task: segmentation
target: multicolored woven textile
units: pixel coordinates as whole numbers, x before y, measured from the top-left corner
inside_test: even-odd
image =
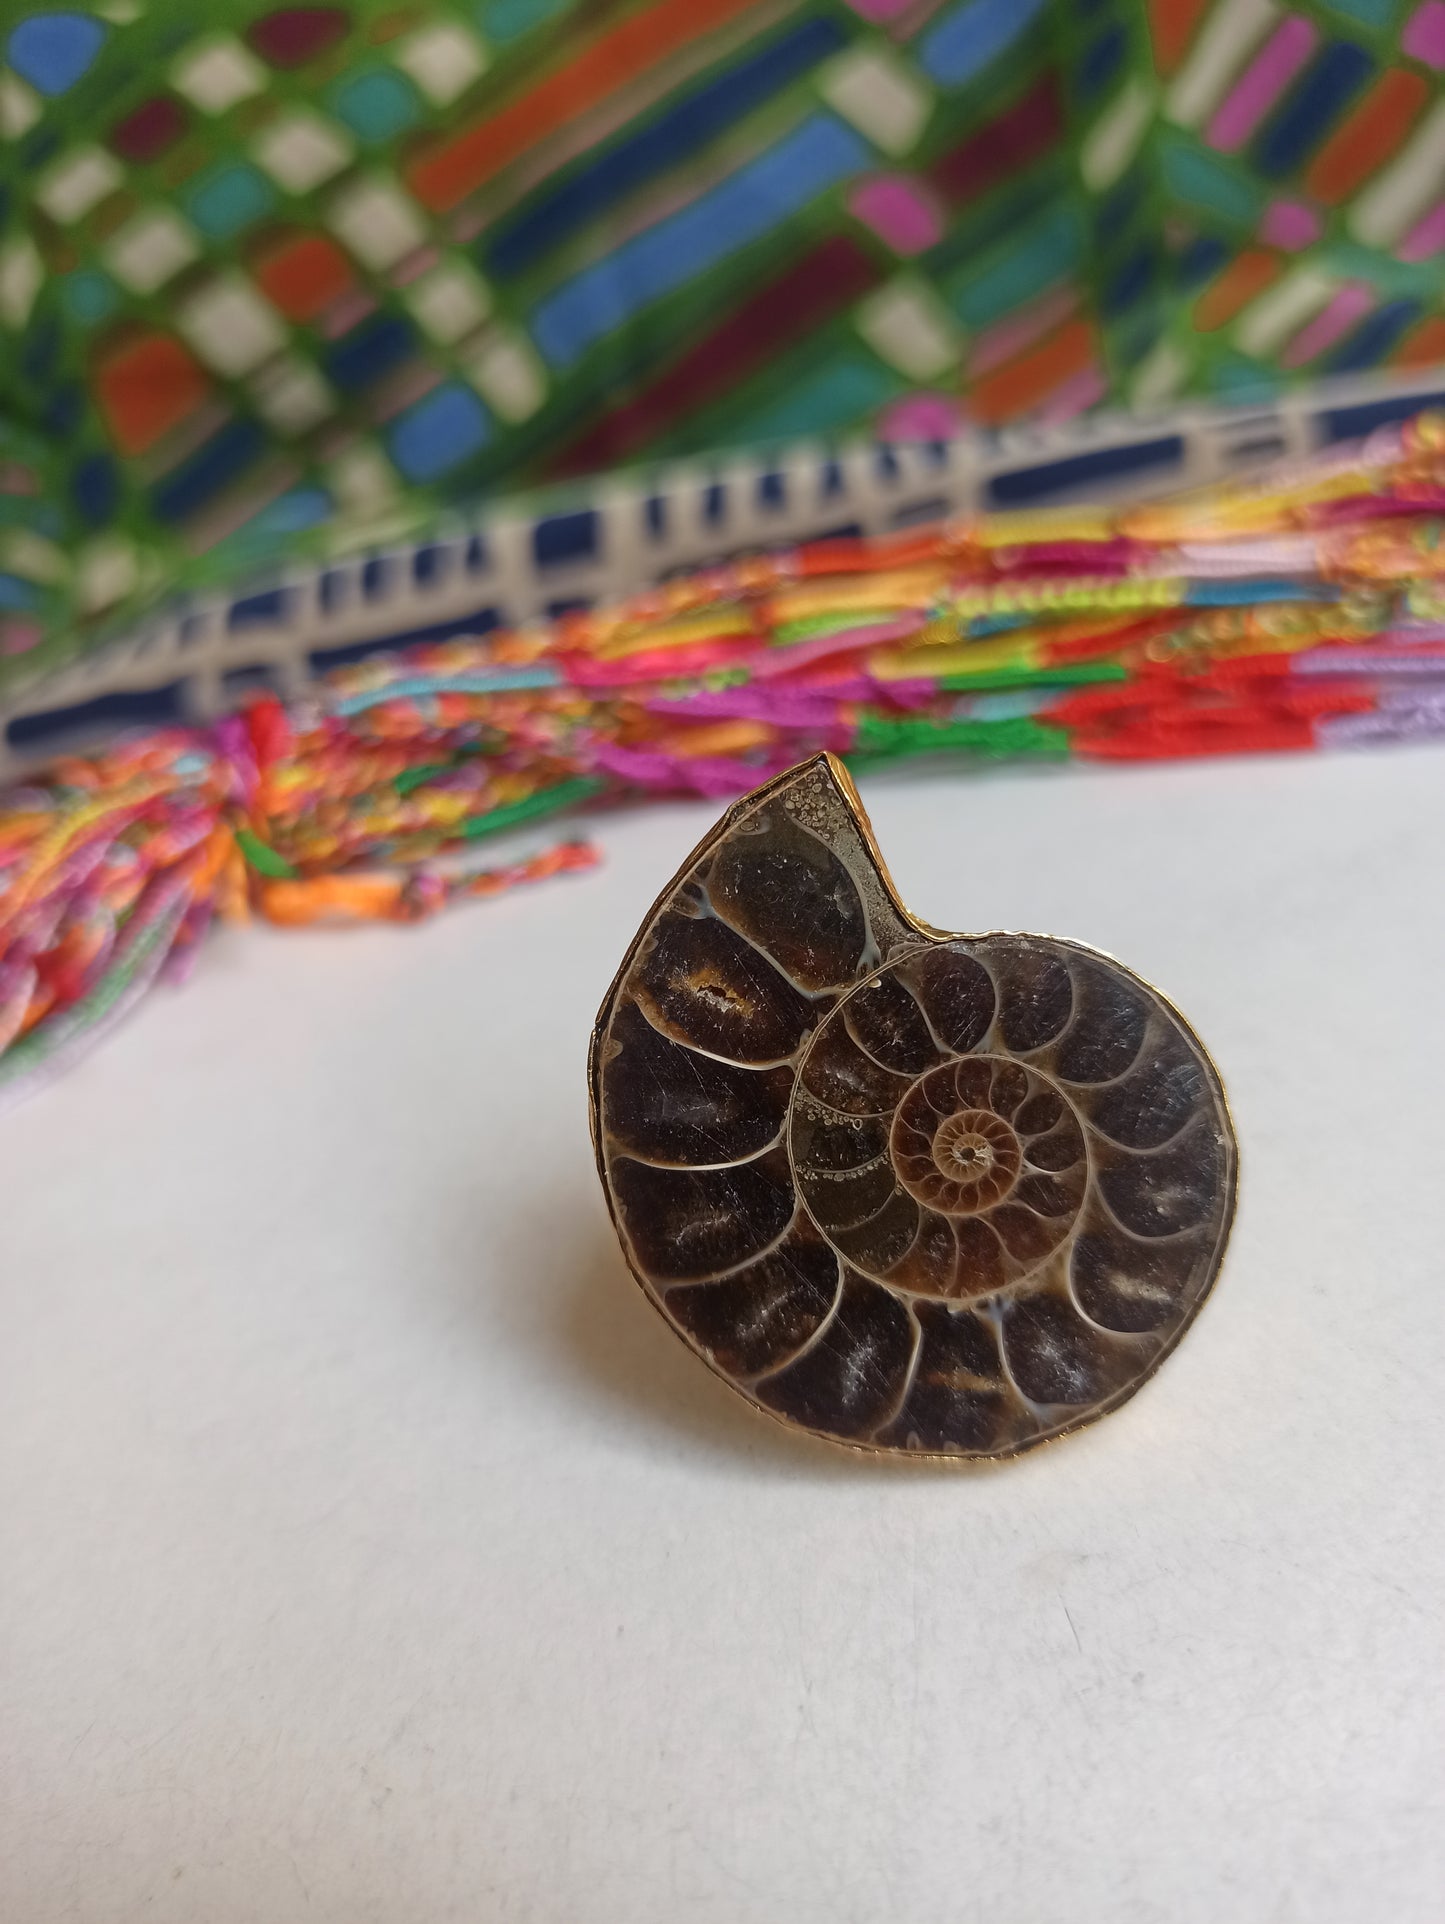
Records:
[[[891,435],[939,435],[958,425],[960,386],[976,419],[1077,411],[1109,390],[1106,332],[1147,305],[1151,275],[1134,276],[1101,306],[1085,285],[1096,244],[1074,144],[1056,0],[808,0],[490,0],[288,8],[120,2],[99,9],[34,13],[9,30],[2,96],[16,203],[0,263],[4,318],[19,333],[4,398],[43,509],[9,546],[7,649],[25,652],[57,621],[45,591],[68,582],[80,616],[208,555],[222,568],[346,512],[547,480],[641,456],[867,424]]]
[[[1137,378],[1135,399],[1157,399],[1188,382],[1232,400],[1267,394],[1288,378],[1359,372],[1385,363],[1402,368],[1428,367],[1445,359],[1445,318],[1439,311],[1445,274],[1445,6],[1441,0],[1341,0],[1286,9],[1264,0],[1149,0],[1153,50],[1161,87],[1156,163],[1176,218],[1173,232],[1182,294],[1171,336]]]
[[[0,147],[6,203],[0,267],[0,673],[30,673],[157,589],[343,539],[452,498],[524,487],[625,461],[824,432],[934,438],[971,423],[1059,419],[1101,402],[1240,390],[1320,369],[1428,359],[1445,349],[1445,322],[1432,318],[1444,242],[1443,0],[1356,0],[1286,16],[1266,0],[890,0],[371,0],[278,9],[247,0],[116,0],[43,11],[23,3],[0,42]]]
[[[656,795],[735,795],[822,749],[864,766],[915,756],[1127,760],[1315,748],[1445,736],[1445,417],[1427,418],[1246,482],[1118,512],[1078,509],[985,517],[869,542],[834,539],[681,577],[628,602],[520,630],[422,645],[337,671],[316,698],[287,707],[267,693],[209,728],[156,730],[79,758],[0,798],[0,1099],[39,1081],[101,1033],[164,970],[186,967],[213,916],[255,907],[281,924],[363,916],[413,920],[447,903],[590,864],[591,851],[573,841],[499,869],[471,867],[492,834],[584,806]]]

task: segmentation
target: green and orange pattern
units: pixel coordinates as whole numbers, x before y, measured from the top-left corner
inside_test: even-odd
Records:
[[[2,393],[13,469],[41,507],[9,543],[5,644],[14,656],[152,586],[296,543],[337,517],[528,485],[641,458],[860,427],[911,439],[1032,413],[1064,418],[1112,391],[1111,356],[1137,356],[1154,340],[1160,260],[1135,235],[1158,224],[1130,167],[1139,136],[1083,150],[1119,88],[1077,88],[1052,0],[858,0],[852,5],[773,0],[491,0],[270,9],[116,0],[106,9],[31,13],[9,32],[0,95],[13,206],[0,250],[0,317],[12,332]]]
[[[0,673],[31,670],[158,590],[335,540],[338,526],[398,526],[439,503],[702,450],[856,431],[909,440],[1028,418],[1056,422],[1102,402],[1252,393],[1330,369],[1423,364],[1445,352],[1439,300],[1445,245],[1445,0],[1362,0],[1289,12],[1268,0],[936,0],[372,0],[282,9],[241,0],[102,0],[85,8],[24,10],[0,41]]]

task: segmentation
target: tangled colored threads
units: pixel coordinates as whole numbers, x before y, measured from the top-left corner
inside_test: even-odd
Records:
[[[574,811],[651,795],[732,797],[824,748],[862,767],[924,755],[1124,761],[1306,749],[1445,736],[1445,418],[1426,415],[1353,446],[1170,501],[1107,511],[1075,508],[946,524],[881,541],[832,540],[700,571],[619,603],[528,628],[376,655],[330,677],[312,699],[288,707],[263,694],[212,727],[144,733],[54,764],[40,780],[0,796],[0,1096],[33,1087],[106,1030],[157,978],[186,972],[211,921],[255,912],[277,923],[422,918],[448,904],[592,866],[596,851],[572,839],[501,867],[478,860],[489,836]]]

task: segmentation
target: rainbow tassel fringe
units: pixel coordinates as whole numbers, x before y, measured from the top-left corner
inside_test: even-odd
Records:
[[[480,897],[596,862],[590,844],[567,840],[512,866],[478,867],[478,846],[494,833],[574,810],[656,795],[734,796],[822,748],[862,767],[919,756],[1131,760],[1298,750],[1445,735],[1445,417],[1425,416],[1356,445],[1166,503],[982,518],[875,542],[831,541],[702,571],[616,605],[532,628],[380,655],[332,676],[315,698],[288,708],[266,695],[210,728],[164,730],[118,740],[103,753],[59,760],[40,780],[0,796],[0,1099],[31,1089],[95,1040],[160,977],[182,975],[212,919],[256,912],[275,922],[421,918],[459,897]]]

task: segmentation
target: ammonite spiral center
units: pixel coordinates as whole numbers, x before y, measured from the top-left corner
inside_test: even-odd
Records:
[[[801,1196],[816,1226],[857,1272],[914,1294],[975,1301],[1036,1274],[1075,1230],[1087,1186],[1088,1158],[1078,1112],[1049,1075],[986,1046],[989,1022],[967,1003],[983,972],[970,955],[936,950],[914,955],[879,973],[823,1020],[803,1065],[792,1107],[789,1138]],[[925,1015],[925,1001],[939,1012],[936,1025]]]
[[[906,1099],[895,1116],[890,1147],[894,1166],[905,1186],[920,1199],[953,1214],[972,1213],[1002,1199],[1016,1180],[1023,1159],[1018,1139],[1006,1121],[986,1110],[967,1109],[940,1117],[920,1085],[913,1101]],[[932,1167],[920,1184],[913,1169],[920,1159],[917,1145],[929,1138],[928,1147]]]

